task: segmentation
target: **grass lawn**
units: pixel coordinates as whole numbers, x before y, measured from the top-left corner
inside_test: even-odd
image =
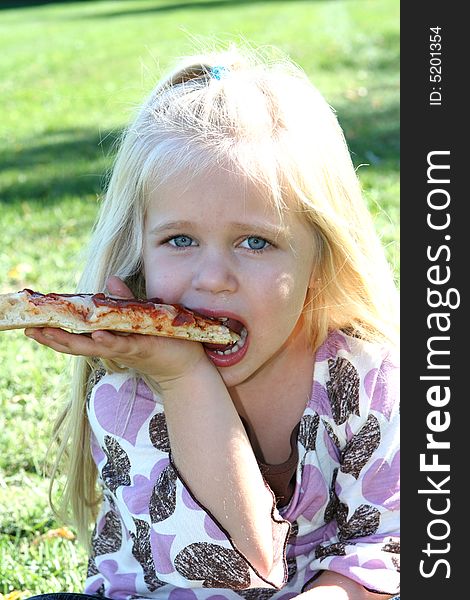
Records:
[[[4,2],[0,4],[0,207],[0,293],[31,287],[43,291],[69,292],[75,287],[82,255],[96,211],[106,168],[110,167],[113,141],[136,107],[174,57],[192,51],[194,38],[221,40],[245,38],[255,45],[273,44],[290,54],[308,73],[337,112],[353,155],[358,172],[390,259],[398,275],[399,151],[398,3],[393,0],[248,1],[210,0],[177,2],[169,0],[136,0],[132,1]],[[48,591],[81,591],[87,559],[70,532],[54,519],[47,502],[47,482],[40,476],[54,415],[67,393],[67,359],[27,341],[19,331],[0,334],[0,597],[15,598]]]

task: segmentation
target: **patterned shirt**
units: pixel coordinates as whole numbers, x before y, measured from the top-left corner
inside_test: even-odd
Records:
[[[300,422],[297,437],[298,459],[294,491],[287,505],[277,509],[274,495],[271,515],[274,555],[274,566],[268,577],[263,578],[235,546],[226,530],[197,499],[181,477],[172,460],[162,401],[140,379],[132,378],[129,373],[105,374],[94,386],[86,406],[92,431],[92,452],[103,491],[103,502],[94,530],[85,591],[114,599],[153,598],[160,600],[288,600],[307,590],[314,579],[325,569],[345,575],[372,591],[394,594],[399,591],[399,419],[397,365],[387,349],[335,331],[316,352],[312,392]]]

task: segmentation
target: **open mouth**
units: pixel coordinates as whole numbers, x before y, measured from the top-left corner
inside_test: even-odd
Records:
[[[247,330],[242,323],[233,319],[223,317],[218,319],[224,325],[239,335],[241,337],[238,341],[228,345],[205,343],[204,345],[207,349],[215,352],[220,355],[224,355],[233,354],[240,350],[245,345],[248,334]]]
[[[204,343],[203,345],[210,356],[216,360],[220,356],[220,360],[227,359],[240,359],[243,357],[247,342],[248,332],[245,326],[240,321],[227,317],[218,317],[218,319],[222,324],[238,334],[240,338],[238,341],[228,345],[220,344]]]

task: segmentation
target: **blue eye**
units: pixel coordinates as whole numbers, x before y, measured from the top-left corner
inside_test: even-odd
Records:
[[[270,244],[263,238],[256,236],[250,236],[243,241],[242,245],[246,243],[248,248],[255,251],[261,251],[267,248]]]
[[[169,243],[174,246],[179,247],[190,247],[193,243],[194,240],[190,237],[185,235],[177,235],[179,236],[175,236],[168,240],[168,244]]]

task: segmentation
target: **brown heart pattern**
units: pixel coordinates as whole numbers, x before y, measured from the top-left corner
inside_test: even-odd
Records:
[[[95,364],[91,373],[87,385],[86,400],[86,404],[88,407],[93,389],[102,378],[106,375],[106,371],[99,360]]]
[[[356,435],[354,435],[344,448],[342,454],[341,471],[350,474],[357,479],[363,467],[369,460],[379,445],[381,437],[379,423],[377,419],[374,415],[370,414],[366,422]]]
[[[329,358],[328,362],[330,379],[326,384],[326,387],[332,410],[334,420],[337,425],[344,424],[351,414],[359,415],[359,391],[360,381],[358,372],[352,363],[343,357],[339,357],[334,360]]]
[[[391,538],[391,540],[385,543],[382,548],[383,551],[398,554],[400,553],[400,541],[398,540],[392,540]]]
[[[166,584],[157,577],[151,549],[150,534],[150,528],[149,524],[142,520],[133,518],[136,532],[129,532],[133,542],[132,553],[141,566],[144,574],[144,580],[150,592],[154,591]]]
[[[156,413],[151,419],[149,425],[149,436],[152,443],[154,447],[161,451],[166,453],[170,452],[170,448],[169,437],[167,428],[166,419],[164,413]]]
[[[315,550],[315,558],[319,559],[323,559],[332,556],[346,556],[346,546],[348,545],[342,542],[338,543],[334,543],[326,546],[318,546]]]
[[[102,470],[102,478],[108,487],[114,494],[119,486],[128,486],[131,484],[130,473],[131,464],[127,454],[114,437],[107,435],[104,440],[105,446],[103,450],[107,457],[107,461]]]
[[[190,580],[199,580],[203,582],[203,587],[214,588],[230,588],[236,590],[241,590],[248,587],[250,583],[250,572],[246,562],[239,553],[234,550],[206,542],[198,542],[188,546],[178,553],[174,561],[177,571],[184,577]]]
[[[176,506],[176,490],[177,474],[171,463],[161,472],[156,482],[150,499],[149,512],[152,523],[158,523],[168,518],[174,513]]]
[[[87,577],[91,577],[98,574],[99,572],[96,563],[95,557],[92,553],[88,558],[87,569]]]
[[[372,535],[378,530],[380,522],[380,512],[375,508],[369,505],[360,505],[354,512],[349,520],[347,520],[348,511],[348,507],[345,503],[340,503],[336,512],[337,523],[339,532],[338,537],[340,541],[345,541],[360,537]]]
[[[339,499],[336,493],[335,488],[336,480],[338,472],[338,469],[334,469],[333,475],[329,490],[329,501],[325,509],[324,517],[325,523],[331,522],[335,517],[339,504]]]
[[[103,527],[99,533],[95,530],[95,534],[92,541],[92,552],[94,557],[117,551],[121,547],[122,539],[121,523],[115,512],[111,510],[106,513],[104,517],[104,523]]]
[[[313,415],[304,415],[302,419],[301,419],[298,437],[299,442],[302,444],[306,451],[314,451],[316,446],[316,439],[319,422],[319,417],[317,413]]]
[[[337,448],[340,449],[340,442],[338,438],[334,432],[332,427],[331,426],[326,420],[322,420],[324,426],[327,433],[329,437]]]

